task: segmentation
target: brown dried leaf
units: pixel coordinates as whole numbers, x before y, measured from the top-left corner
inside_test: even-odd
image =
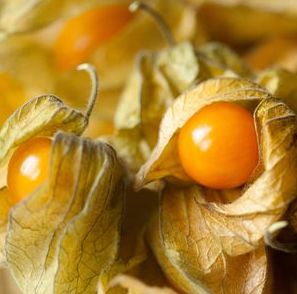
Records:
[[[71,291],[79,293],[95,293],[99,279],[103,280],[106,272],[110,267],[117,257],[120,235],[120,226],[123,209],[124,183],[123,172],[114,152],[108,145],[98,142],[94,142],[71,135],[60,133],[54,137],[49,181],[24,201],[12,208],[9,217],[9,227],[5,245],[5,250],[8,266],[23,293],[32,293],[32,289],[37,293],[65,293]]]

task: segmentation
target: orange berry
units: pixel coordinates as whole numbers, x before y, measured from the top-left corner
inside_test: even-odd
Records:
[[[31,194],[32,192],[48,178],[49,161],[52,143],[51,138],[42,137],[35,138],[26,142],[17,149],[10,160],[8,168],[7,181],[9,194],[13,203],[17,203],[21,201]]]
[[[123,28],[132,18],[132,14],[128,9],[128,5],[118,4],[110,4],[101,6],[95,9],[89,10],[68,20],[60,32],[54,45],[54,49],[57,61],[58,67],[65,70],[73,69],[74,67],[83,62],[101,45],[107,42],[123,29]]]
[[[252,114],[244,108],[234,103],[224,102],[216,102],[203,108],[194,115],[184,126],[181,130],[178,139],[178,150],[181,163],[186,173],[194,180],[200,184],[210,188],[221,189],[235,188],[247,182],[258,162],[258,148],[256,131]]]

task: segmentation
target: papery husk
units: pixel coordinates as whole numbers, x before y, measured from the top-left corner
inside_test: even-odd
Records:
[[[146,159],[149,154],[150,150],[154,145],[157,139],[158,129],[159,124],[165,111],[171,104],[178,93],[192,84],[196,79],[198,74],[199,68],[196,58],[194,48],[188,43],[183,43],[158,54],[150,53],[146,53],[139,56],[132,74],[120,100],[118,108],[115,117],[115,125],[117,132],[114,144],[120,155],[126,160],[133,171],[136,171],[139,167]],[[128,147],[122,148],[123,144]]]
[[[203,44],[197,48],[199,54],[204,57],[209,69],[212,73],[212,77],[217,77],[215,76],[222,75],[227,76],[229,71],[233,71],[235,76],[237,75],[241,77],[248,77],[252,75],[248,67],[239,55],[236,54],[231,48],[226,45],[222,43],[216,42],[209,42],[204,44]],[[222,72],[219,71],[220,68]],[[210,65],[213,64],[213,66]]]
[[[76,134],[82,134],[88,123],[88,118],[82,113],[68,107],[58,98],[54,96],[47,95],[34,98],[16,110],[4,124],[0,130],[0,183],[1,187],[0,194],[0,253],[0,265],[6,263],[4,251],[4,245],[7,232],[7,224],[9,211],[13,205],[10,200],[7,189],[7,170],[10,158],[17,147],[23,143],[35,137],[42,136],[48,136],[52,137],[58,130],[61,130]]]
[[[160,206],[160,212],[151,225],[149,233],[150,243],[161,267],[172,284],[183,293],[207,294],[212,293],[270,293],[270,272],[268,255],[263,245],[257,247],[250,244],[249,235],[255,228],[257,231],[257,224],[250,220],[238,218],[230,219],[226,217],[217,218],[217,214],[204,205],[200,204],[200,198],[204,197],[196,186],[184,189],[168,188],[163,191]],[[249,247],[248,252],[241,247]]]
[[[164,50],[157,53],[144,53],[138,57],[134,70],[121,97],[115,116],[115,124],[116,134],[113,144],[118,152],[128,164],[129,168],[134,172],[143,164],[150,154],[157,141],[160,123],[165,112],[172,104],[177,96],[187,89],[204,80],[216,76],[229,76],[248,75],[248,71],[237,55],[230,49],[218,43],[212,43],[195,49],[190,43],[186,42]]]
[[[296,35],[297,31],[297,11],[295,1],[278,1],[278,8],[274,9],[264,9],[263,1],[257,1],[257,7],[253,7],[253,5],[247,5],[248,1],[232,2],[221,0],[223,1],[203,1],[202,5],[200,0],[197,0],[199,6],[198,17],[203,27],[206,31],[213,39],[217,40],[238,46],[244,46],[268,37],[276,36],[281,34]],[[267,0],[265,5],[269,6],[270,5]],[[262,5],[263,9],[258,8]],[[290,7],[291,4],[294,8]]]
[[[160,126],[158,142],[148,160],[141,168],[136,177],[136,185],[138,189],[149,182],[168,177],[173,177],[179,180],[189,182],[190,180],[184,171],[179,161],[176,144],[179,129],[200,109],[205,106],[214,102],[221,101],[226,101],[243,103],[247,106],[254,106],[262,100],[272,97],[267,91],[256,84],[247,80],[239,78],[216,78],[210,79],[187,91],[177,98],[172,106],[166,112]]]
[[[9,269],[23,293],[40,293],[64,293],[69,291],[89,293],[95,293],[99,279],[104,281],[105,273],[117,258],[120,236],[120,227],[122,218],[125,187],[124,173],[112,148],[103,143],[95,142],[72,135],[61,133],[55,135],[51,157],[50,172],[48,181],[25,200],[11,209],[9,216],[9,223],[5,246],[6,259]]]

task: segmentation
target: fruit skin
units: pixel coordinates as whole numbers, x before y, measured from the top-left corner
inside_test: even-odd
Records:
[[[52,141],[50,138],[44,137],[38,137],[30,140],[21,145],[14,153],[11,158],[8,167],[7,181],[10,200],[14,203],[18,203],[30,195],[40,185],[47,180],[48,176],[49,164]]]
[[[54,45],[54,50],[58,67],[63,70],[70,70],[74,68],[79,64],[85,61],[94,51],[98,47],[107,42],[123,29],[126,24],[132,19],[132,14],[128,9],[128,5],[118,4],[111,5],[103,5],[97,8],[85,12],[67,21],[60,32]]]
[[[204,107],[188,120],[181,130],[178,137],[178,150],[181,163],[186,173],[196,182],[207,187],[217,189],[228,189],[240,186],[247,182],[257,165],[258,161],[258,147],[256,130],[252,114],[244,108],[234,103],[226,102],[217,102]]]

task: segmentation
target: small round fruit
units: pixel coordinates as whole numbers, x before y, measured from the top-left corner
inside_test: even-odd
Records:
[[[119,4],[100,5],[98,8],[92,9],[72,18],[66,22],[59,34],[57,39],[54,45],[54,49],[58,66],[61,69],[66,70],[70,70],[74,68],[79,64],[85,61],[93,52],[97,48],[107,42],[123,29],[128,22],[132,19],[132,14],[129,10],[127,5]]]
[[[52,143],[52,139],[45,137],[37,137],[21,145],[14,153],[9,163],[7,177],[8,189],[10,197],[13,203],[17,203],[24,199],[29,195],[48,178],[49,161]]]
[[[258,163],[258,149],[257,138],[253,116],[248,110],[237,104],[228,102],[217,102],[204,107],[193,116],[189,120],[183,127],[180,132],[178,139],[178,150],[181,163],[185,171],[192,179],[200,184],[210,188],[219,189],[228,189],[240,186],[247,182]]]

